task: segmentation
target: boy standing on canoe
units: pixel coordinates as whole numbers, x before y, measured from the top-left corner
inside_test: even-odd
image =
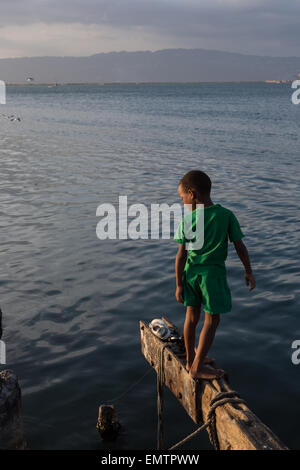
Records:
[[[213,342],[216,330],[220,320],[220,314],[231,311],[231,294],[227,283],[225,261],[227,257],[228,239],[234,243],[235,249],[245,269],[245,281],[250,290],[254,289],[255,285],[247,249],[242,240],[244,236],[237,219],[233,212],[218,204],[214,204],[210,198],[211,180],[204,172],[195,170],[187,173],[179,182],[178,193],[184,204],[191,208],[191,214],[183,218],[176,232],[174,240],[180,244],[176,258],[176,300],[187,307],[184,328],[184,337],[186,352],[186,368],[193,378],[212,379],[221,377],[225,371],[213,369],[209,365],[210,359],[206,356]],[[185,249],[190,238],[191,230],[195,233],[195,229],[201,220],[203,220],[203,243],[200,249]],[[203,307],[205,317],[203,326],[200,334],[198,347],[195,354],[195,334],[196,326],[199,320],[201,303]],[[201,208],[197,208],[197,204],[203,204]]]

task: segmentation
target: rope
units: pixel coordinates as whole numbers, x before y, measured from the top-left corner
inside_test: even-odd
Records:
[[[125,390],[123,393],[109,401],[110,403],[115,402],[119,400],[127,393],[136,385],[142,381],[146,375],[147,375],[152,371],[151,367],[147,372],[143,374],[140,378],[126,389]],[[108,404],[108,401],[107,402]]]
[[[219,443],[216,426],[216,418],[215,411],[217,407],[222,406],[228,403],[232,403],[236,404],[241,403],[245,403],[245,400],[241,399],[238,394],[234,391],[228,392],[220,392],[211,400],[208,414],[206,423],[205,423],[195,431],[182,440],[177,443],[167,450],[172,450],[177,448],[187,442],[203,430],[208,428],[208,434],[211,442],[215,449],[218,450],[220,449]]]
[[[217,407],[230,403],[238,404],[243,403],[245,404],[245,400],[241,399],[238,394],[234,390],[229,392],[221,392],[217,394],[215,398],[212,399],[210,403],[210,407],[207,418],[207,422],[209,423],[208,432],[210,440],[216,450],[220,450],[220,448],[217,431],[216,426],[216,418],[215,411]]]
[[[203,430],[207,428],[210,424],[210,422],[207,422],[204,424],[195,431],[182,440],[177,443],[168,449],[168,450],[172,450],[177,448],[179,447],[190,440],[191,439]]]
[[[168,345],[168,343],[165,343],[160,350],[160,354],[157,375],[157,412],[158,416],[157,435],[157,449],[159,450],[163,449],[163,419],[162,421],[163,415],[163,393],[164,371],[164,362],[163,358],[165,349]]]

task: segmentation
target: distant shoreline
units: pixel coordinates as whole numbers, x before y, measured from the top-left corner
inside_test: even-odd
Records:
[[[125,51],[95,54],[90,56],[66,57],[47,56],[0,59],[0,79],[8,83],[18,85],[22,84],[51,86],[56,84],[74,85],[93,84],[97,85],[167,83],[247,83],[278,82],[300,78],[300,58],[294,57],[284,57],[260,56],[205,49],[165,49],[153,52],[149,51],[137,51],[129,52]]]
[[[6,86],[24,86],[28,87],[45,86],[52,88],[58,88],[61,86],[81,86],[83,85],[88,86],[95,85],[93,86],[120,85],[145,85],[166,84],[170,85],[183,84],[189,85],[206,84],[256,84],[256,83],[272,85],[277,84],[291,84],[294,80],[256,80],[244,80],[242,81],[184,81],[180,82],[160,81],[130,82],[74,82],[58,83],[57,85],[53,85],[53,82],[45,83],[6,83]]]

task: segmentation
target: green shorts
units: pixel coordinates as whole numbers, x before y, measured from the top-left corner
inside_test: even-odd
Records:
[[[204,312],[212,314],[217,314],[226,313],[230,311],[232,307],[231,298],[231,293],[227,282],[226,271],[215,269],[194,265],[188,267],[183,274],[183,286],[184,306],[198,306],[202,305]]]

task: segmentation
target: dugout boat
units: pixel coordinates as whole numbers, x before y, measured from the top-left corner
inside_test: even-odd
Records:
[[[176,397],[193,421],[199,426],[198,430],[206,429],[209,435],[210,440],[216,450],[289,450],[280,440],[248,407],[244,400],[229,386],[226,373],[222,378],[211,380],[194,380],[185,368],[186,360],[182,335],[177,327],[165,317],[161,318],[168,326],[172,333],[173,341],[170,337],[165,340],[161,339],[146,322],[140,321],[141,348],[143,354],[150,365],[157,373],[158,407],[158,449],[163,449],[162,420],[162,399],[163,385],[167,386]],[[188,438],[170,448],[177,448],[189,439]],[[197,440],[197,431],[189,438]]]

